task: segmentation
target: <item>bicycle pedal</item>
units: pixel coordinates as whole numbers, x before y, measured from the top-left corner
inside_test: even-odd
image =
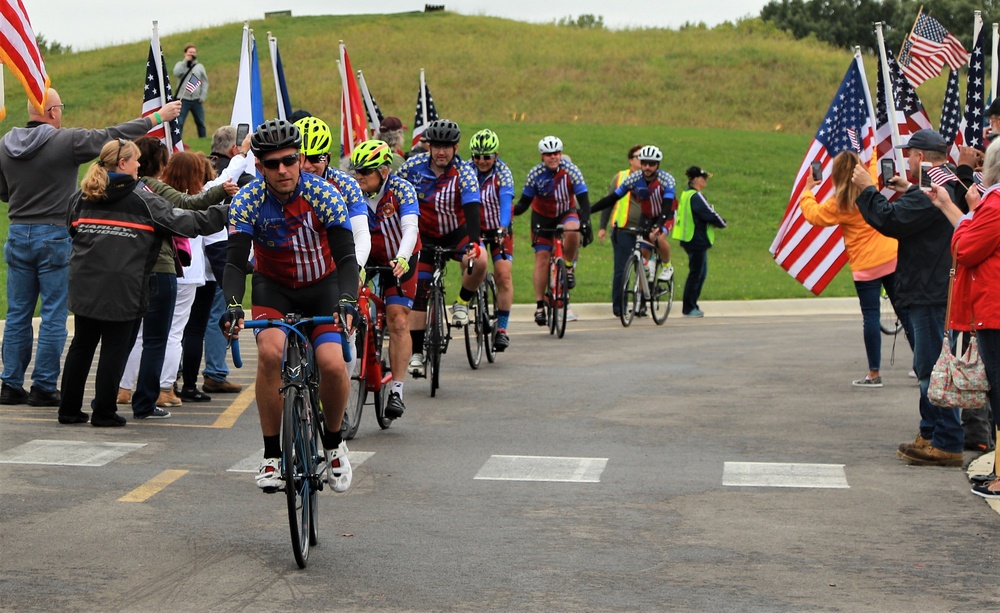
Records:
[[[283,487],[277,487],[259,488],[266,494],[274,494],[279,492],[283,492],[285,488]]]

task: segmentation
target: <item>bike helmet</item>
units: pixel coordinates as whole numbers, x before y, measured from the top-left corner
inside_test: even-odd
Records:
[[[538,147],[540,153],[544,154],[549,153],[549,154],[561,152],[563,148],[563,143],[558,137],[552,136],[546,136],[539,141]]]
[[[497,152],[499,147],[499,140],[496,134],[491,129],[484,129],[473,135],[470,141],[470,149],[473,154],[493,154]]]
[[[641,161],[653,161],[658,163],[662,161],[663,157],[662,151],[657,146],[648,145],[641,148],[637,153],[637,158]]]
[[[330,151],[332,143],[332,134],[328,125],[322,120],[316,117],[309,116],[296,121],[294,125],[299,128],[302,135],[302,141],[300,152],[307,156],[311,156],[325,154]]]
[[[375,169],[391,164],[393,160],[393,153],[390,146],[385,142],[381,140],[367,140],[356,146],[351,155],[351,160],[350,169],[354,171],[363,170]]]
[[[429,143],[439,143],[455,145],[459,143],[461,132],[459,126],[453,121],[446,119],[438,119],[429,123],[422,137]]]
[[[259,157],[264,153],[290,148],[299,149],[302,139],[301,132],[297,126],[287,121],[279,119],[271,119],[258,126],[251,138],[251,149],[255,155]]]

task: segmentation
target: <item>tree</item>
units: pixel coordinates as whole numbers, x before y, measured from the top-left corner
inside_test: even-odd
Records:
[[[36,41],[43,58],[47,56],[68,53],[72,53],[72,49],[70,45],[64,45],[55,41],[49,42],[40,32],[36,36]]]

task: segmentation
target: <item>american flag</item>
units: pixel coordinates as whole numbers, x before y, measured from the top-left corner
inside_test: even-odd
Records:
[[[858,137],[857,131],[851,128],[846,128],[847,133],[850,144],[853,151],[860,154],[862,150]]]
[[[201,80],[196,76],[192,75],[186,84],[184,88],[188,93],[194,93],[198,88],[201,84]]]
[[[172,91],[164,59],[160,50],[158,36],[154,31],[147,60],[142,108],[142,116],[148,116],[161,109],[164,104],[173,100]],[[163,124],[157,125],[148,131],[147,135],[158,138],[175,151],[183,151],[183,145],[181,141],[181,131],[176,119],[168,122],[170,133],[168,138]],[[159,73],[155,65],[158,56],[160,67]]]
[[[875,134],[870,115],[870,95],[859,56],[855,56],[800,166],[787,207],[777,234],[770,248],[777,263],[798,281],[815,294],[820,294],[848,260],[839,227],[817,228],[805,221],[798,205],[799,198],[804,189],[812,161],[820,161],[824,169],[822,182],[812,190],[820,202],[834,194],[834,187],[831,174],[832,160],[837,154],[852,148],[847,129],[853,130],[860,139],[861,161],[866,165],[870,160]]]
[[[983,141],[983,126],[985,99],[985,78],[984,31],[981,16],[975,22],[975,39],[972,53],[969,59],[968,76],[966,94],[966,101],[963,118],[964,142],[970,146],[985,152],[986,145]]]
[[[949,182],[958,180],[958,177],[948,168],[944,166],[935,166],[928,169],[927,173],[933,183],[939,185],[943,185]]]
[[[951,69],[942,108],[942,113],[939,131],[945,141],[951,144],[948,155],[948,162],[956,163],[959,153],[959,148],[965,145],[959,86],[959,72]]]
[[[887,62],[893,87],[892,91],[896,113],[895,124],[902,142],[906,142],[911,134],[921,129],[932,127],[929,117],[918,96],[889,51],[885,50]],[[896,158],[892,140],[892,127],[889,122],[883,74],[879,69],[877,83],[876,124],[876,142],[877,158],[880,164],[882,159],[891,159],[895,162]],[[885,187],[882,194],[891,199],[896,198],[899,194]]]
[[[421,134],[426,130],[427,124],[439,118],[433,99],[425,81],[423,69],[421,69],[420,86],[418,93],[411,146],[416,147],[419,143]],[[424,107],[424,99],[426,96],[426,110]]]
[[[969,55],[959,40],[952,35],[935,19],[924,13],[919,13],[913,31],[905,43],[899,59],[905,73],[915,88],[928,79],[937,76],[946,62],[953,70],[958,70],[968,61]]]

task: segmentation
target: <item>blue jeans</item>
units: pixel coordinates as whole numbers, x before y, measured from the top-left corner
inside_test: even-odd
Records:
[[[155,410],[160,391],[160,380],[169,333],[172,322],[177,292],[176,275],[171,273],[152,273],[149,279],[149,305],[143,319],[143,346],[135,388],[132,398],[132,407],[134,416],[147,416]]]
[[[612,303],[613,311],[616,316],[620,314],[620,304],[622,297],[622,289],[623,277],[625,265],[632,252],[635,243],[637,239],[634,234],[612,230],[611,237],[614,258],[613,265],[612,296]]]
[[[184,125],[188,112],[191,112],[194,119],[199,137],[202,138],[206,137],[207,132],[204,117],[204,109],[202,103],[197,100],[182,100],[182,105],[178,120],[177,118],[179,128],[183,134]]]
[[[895,281],[894,272],[877,279],[866,281],[854,281],[863,317],[863,336],[866,349],[869,370],[880,370],[882,338],[880,325],[881,305],[881,288],[884,287],[891,303],[895,303]],[[897,314],[904,328],[904,333],[908,335],[910,327],[908,319],[908,312],[904,309],[900,309]]]
[[[684,287],[682,307],[682,314],[688,314],[698,307],[698,301],[708,272],[707,255],[707,249],[693,248],[684,243],[680,243],[689,256],[689,272]]]
[[[10,226],[3,256],[7,264],[7,291],[8,309],[2,345],[3,383],[17,388],[24,385],[26,371],[31,358],[33,339],[32,321],[37,301],[41,297],[41,321],[32,379],[34,386],[43,391],[56,391],[62,355],[67,337],[67,304],[69,261],[73,246],[66,226],[43,224],[15,224]]]
[[[226,361],[227,345],[225,338],[219,328],[218,323],[226,311],[227,305],[222,292],[221,284],[219,282],[212,305],[211,312],[205,334],[205,368],[202,373],[206,377],[210,377],[218,381],[226,381],[229,374],[229,369]]]
[[[1000,329],[979,329],[977,333],[980,354],[985,368],[990,387],[988,394],[989,403],[993,414],[993,420],[995,424],[1000,424]]]
[[[920,411],[920,436],[931,441],[932,446],[947,452],[960,453],[964,450],[964,433],[959,410],[940,408],[930,402],[927,396],[931,371],[941,352],[944,333],[945,306],[910,306],[909,317],[913,330],[914,352],[913,367],[919,381],[920,393],[919,405]]]

